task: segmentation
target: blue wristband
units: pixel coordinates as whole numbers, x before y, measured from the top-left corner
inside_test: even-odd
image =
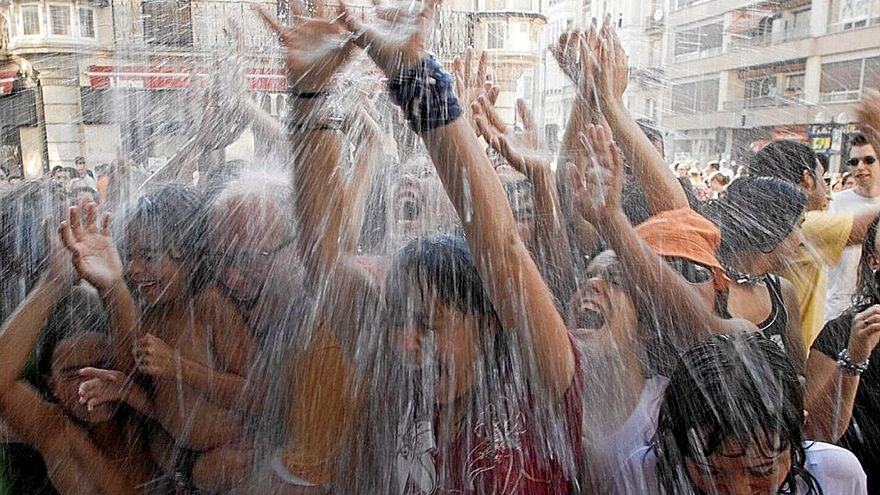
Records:
[[[403,110],[413,131],[420,133],[445,125],[457,119],[461,115],[462,111],[453,90],[453,81],[451,76],[445,72],[433,56],[429,56],[414,66],[388,81],[391,100]]]

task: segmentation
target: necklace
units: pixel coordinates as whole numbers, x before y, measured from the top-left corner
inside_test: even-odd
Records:
[[[738,284],[749,285],[756,285],[764,282],[766,278],[766,274],[755,275],[742,273],[726,265],[724,268],[730,278]]]

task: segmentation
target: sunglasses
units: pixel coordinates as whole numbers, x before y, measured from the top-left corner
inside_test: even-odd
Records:
[[[846,162],[847,166],[852,167],[857,167],[861,160],[867,165],[872,165],[877,162],[876,157],[870,155],[860,158],[855,157],[850,159]]]
[[[706,266],[683,258],[672,257],[668,257],[664,259],[670,267],[671,267],[687,281],[692,284],[702,284],[711,281],[714,277],[712,269]]]

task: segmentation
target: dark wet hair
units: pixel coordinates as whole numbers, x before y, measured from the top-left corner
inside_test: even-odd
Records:
[[[738,253],[753,250],[769,253],[794,231],[801,216],[806,210],[808,200],[806,194],[797,186],[781,179],[770,177],[742,177],[731,183],[722,199],[708,203],[703,211],[704,215],[719,227],[722,235],[719,253],[722,260]]]
[[[799,480],[808,486],[808,494],[821,493],[821,488],[805,466],[806,459],[803,426],[804,397],[797,373],[787,356],[777,345],[759,332],[713,336],[699,343],[682,355],[670,378],[660,409],[654,447],[657,457],[657,479],[660,492],[666,494],[697,493],[686,466],[687,459],[698,460],[716,453],[727,439],[739,439],[745,444],[764,446],[774,437],[780,440],[779,449],[791,452],[791,468],[778,493],[796,493]],[[776,453],[771,445],[768,456]]]
[[[389,315],[403,315],[406,311],[405,305],[410,293],[422,292],[423,300],[427,300],[425,291],[438,300],[464,313],[486,319],[486,323],[498,324],[498,318],[472,258],[466,241],[461,237],[443,234],[412,240],[397,253],[386,277],[385,290],[386,309]]]
[[[64,340],[86,334],[93,333],[108,335],[108,322],[102,302],[98,295],[92,291],[81,287],[73,287],[70,291],[54,308],[46,322],[38,344],[36,348],[36,386],[47,398],[52,399],[48,381],[51,374],[52,361],[54,352],[58,345]]]
[[[815,176],[817,155],[808,145],[798,142],[787,140],[771,142],[757,153],[749,165],[749,171],[752,176],[764,176],[778,178],[797,185],[801,180],[805,169]]]
[[[864,134],[858,132],[850,135],[848,141],[849,147],[857,147],[866,146],[870,144],[867,138]]]
[[[124,243],[128,244],[134,239],[142,247],[166,254],[177,262],[187,265],[190,269],[188,288],[192,296],[203,289],[212,278],[211,263],[206,259],[207,235],[206,209],[203,195],[193,188],[180,185],[167,185],[155,191],[141,196],[127,211]],[[128,253],[131,246],[127,245],[124,252]]]
[[[876,216],[870,224],[863,242],[862,247],[860,261],[858,266],[856,291],[853,297],[853,304],[858,311],[862,311],[867,306],[880,303],[880,285],[868,259],[873,256],[876,259],[880,260],[876,248],[876,242],[878,231],[880,228],[880,216]]]

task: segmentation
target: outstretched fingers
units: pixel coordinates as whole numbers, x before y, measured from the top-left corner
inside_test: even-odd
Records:
[[[290,28],[281,24],[276,17],[269,12],[265,6],[260,5],[252,7],[265,26],[278,36],[283,43],[289,36],[290,32]],[[293,11],[291,11],[291,15],[293,16]],[[291,2],[292,5],[295,2]]]
[[[520,119],[523,123],[524,129],[527,131],[531,131],[535,130],[536,126],[532,113],[525,101],[525,100],[520,98],[516,100],[516,111]]]

